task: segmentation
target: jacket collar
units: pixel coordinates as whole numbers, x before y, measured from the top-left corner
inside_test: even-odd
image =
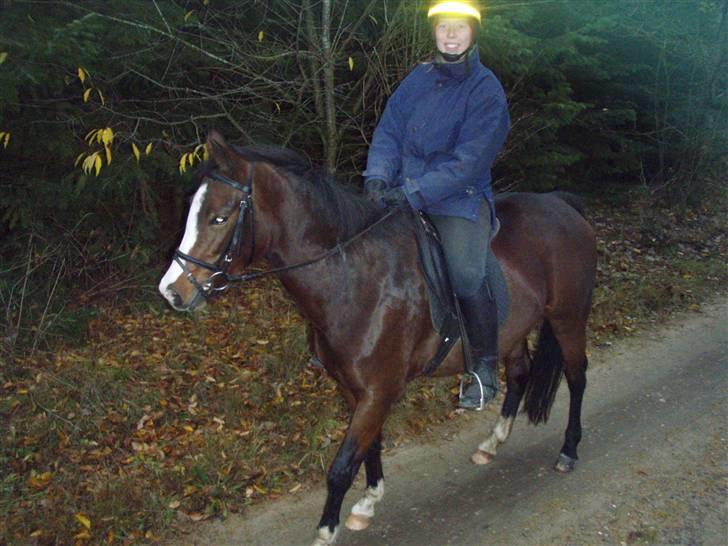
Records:
[[[471,47],[470,52],[465,55],[461,62],[453,63],[438,62],[437,57],[434,62],[434,65],[443,80],[453,80],[460,82],[466,79],[472,73],[473,69],[480,61],[477,44]]]

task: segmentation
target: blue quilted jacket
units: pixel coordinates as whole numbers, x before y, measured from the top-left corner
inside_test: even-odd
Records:
[[[413,208],[435,214],[458,216],[475,220],[483,198],[487,199],[494,213],[491,168],[508,134],[510,122],[505,92],[494,74],[480,63],[478,51],[475,47],[465,61],[457,64],[420,64],[408,75],[389,99],[384,112],[374,133],[368,156],[367,167],[363,174],[366,182],[381,178],[391,187],[403,186],[406,197]]]

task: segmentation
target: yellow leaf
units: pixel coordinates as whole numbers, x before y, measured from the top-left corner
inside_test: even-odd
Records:
[[[265,36],[264,31],[260,31],[258,34],[258,41],[261,42],[263,41]]]
[[[185,173],[186,171],[187,165],[186,167],[187,159],[187,153],[186,153],[181,156],[179,164],[179,170],[181,174]]]
[[[98,176],[102,167],[102,159],[101,157],[97,152],[94,164],[95,169],[96,173],[96,176]]]
[[[108,127],[103,130],[102,137],[102,141],[104,145],[110,145],[113,141],[114,137],[114,133],[112,129]]]
[[[201,144],[196,146],[194,151],[194,155],[199,161],[201,157],[200,153],[201,151],[204,157],[205,151],[205,144]]]
[[[75,519],[85,528],[89,530],[91,529],[92,524],[90,519],[85,514],[81,513],[77,513],[76,515],[75,513]]]
[[[352,57],[350,56],[349,55],[348,62],[348,63],[350,71],[353,71],[354,67],[354,61]]]
[[[99,129],[93,129],[86,135],[85,139],[90,145],[92,141],[93,141]]]
[[[186,22],[193,14],[195,10],[189,10],[184,16],[184,21]]]
[[[51,472],[45,472],[40,474],[31,473],[30,477],[28,479],[28,483],[33,489],[40,490],[46,488],[49,484],[53,475]]]
[[[43,535],[43,530],[37,530],[30,533],[30,536],[34,538],[39,537]]]
[[[87,540],[91,539],[91,534],[85,529],[74,535],[74,539],[79,540]]]
[[[97,89],[97,92],[101,101],[102,105],[105,105],[105,101],[104,96],[101,91]]]
[[[153,145],[151,142],[146,146],[145,151],[145,155],[149,156],[153,149]]]
[[[84,171],[88,174],[93,171],[98,159],[100,162],[100,157],[98,152],[94,152],[94,153],[88,156],[83,162],[82,166]]]
[[[88,88],[84,91],[83,96],[83,102],[86,103],[88,102],[89,98],[90,95],[93,90],[93,88]]]
[[[0,65],[2,65],[4,63],[8,56],[8,53],[6,52],[0,52]]]
[[[105,146],[105,152],[107,164],[110,164],[112,160],[112,154],[111,150],[109,146]]]
[[[11,136],[9,132],[4,132],[3,146],[5,150],[9,144],[10,139],[10,135]]]
[[[84,83],[87,77],[87,73],[86,72],[82,67],[78,67],[78,77],[82,84]]]
[[[140,151],[136,144],[134,143],[131,144],[133,154],[137,161],[138,164],[140,160]]]
[[[184,427],[183,425],[183,429],[189,433],[195,432],[193,427],[189,425],[185,425]]]
[[[181,504],[179,500],[172,500],[168,505],[169,508],[171,509],[175,509],[179,508],[180,504]]]
[[[78,166],[78,165],[82,158],[86,155],[85,152],[83,152],[79,154],[74,164],[74,166]]]
[[[83,160],[82,167],[83,171],[88,174],[93,168],[93,163],[94,165],[96,153],[90,155]]]
[[[203,147],[203,160],[207,161],[209,158],[209,154],[208,149],[206,144],[204,144]]]
[[[281,108],[279,103],[277,102],[274,103],[278,113],[282,112],[281,111]]]

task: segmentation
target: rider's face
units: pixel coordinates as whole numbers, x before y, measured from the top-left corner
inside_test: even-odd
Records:
[[[473,35],[473,31],[468,19],[464,18],[450,17],[442,17],[437,22],[435,26],[435,37],[437,49],[443,53],[458,55],[466,51],[471,46]]]

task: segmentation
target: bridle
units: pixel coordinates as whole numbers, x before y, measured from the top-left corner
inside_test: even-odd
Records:
[[[218,172],[209,173],[208,177],[214,180],[225,184],[243,194],[238,206],[238,215],[232,236],[219,260],[214,264],[189,255],[176,248],[174,255],[174,260],[183,270],[188,281],[198,290],[198,294],[207,297],[226,290],[235,277],[229,275],[228,270],[232,261],[243,253],[244,229],[246,217],[250,218],[251,239],[250,248],[245,266],[246,267],[252,263],[255,243],[254,210],[252,206],[252,185],[254,173],[254,163],[251,163],[244,185]],[[203,282],[198,281],[187,266],[186,261],[213,272],[211,276]],[[221,286],[216,286],[217,278],[226,282]]]
[[[248,255],[244,268],[248,267],[253,262],[255,246],[255,232],[254,211],[252,199],[253,190],[254,162],[249,162],[250,167],[244,185],[216,171],[211,172],[207,177],[225,184],[242,193],[238,208],[239,212],[233,234],[219,260],[214,264],[189,255],[176,248],[173,259],[182,269],[187,279],[198,291],[189,306],[193,308],[200,297],[208,298],[224,291],[234,282],[247,282],[266,276],[278,274],[308,266],[340,253],[349,245],[401,210],[397,208],[392,209],[370,225],[350,238],[316,257],[297,264],[247,274],[235,275],[228,274],[228,269],[235,258],[243,254],[245,219],[249,218],[251,234]],[[211,276],[201,283],[188,268],[186,261],[213,272]],[[225,283],[220,286],[215,286],[218,278]]]

